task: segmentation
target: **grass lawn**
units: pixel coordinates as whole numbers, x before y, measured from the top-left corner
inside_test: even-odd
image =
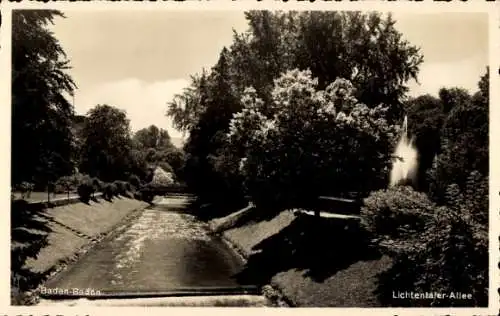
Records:
[[[53,217],[54,219],[87,235],[94,236],[106,232],[113,227],[122,219],[132,211],[141,207],[147,207],[147,203],[133,199],[121,197],[113,199],[112,203],[100,198],[97,202],[90,201],[89,204],[81,203],[76,203],[50,209],[47,209],[46,214]]]
[[[32,258],[28,258],[25,263],[25,267],[33,272],[45,272],[61,260],[66,259],[76,253],[78,249],[89,243],[89,239],[79,237],[69,230],[38,215],[43,214],[52,218],[61,223],[89,236],[95,236],[99,234],[108,232],[133,211],[148,206],[145,202],[127,198],[115,198],[111,203],[102,199],[86,204],[81,202],[43,210],[32,213],[26,213],[26,219],[13,221],[11,250],[25,248]],[[23,216],[21,208],[16,215]],[[40,244],[41,240],[46,240],[46,244]],[[36,259],[32,257],[36,254]]]
[[[30,197],[25,197],[24,199],[29,202],[32,202],[47,201],[48,195],[47,197],[47,192],[31,192]],[[55,194],[51,193],[50,195],[50,199],[52,200],[57,199],[63,199],[68,197],[67,193],[58,194],[60,193]],[[15,199],[21,199],[23,195],[19,192],[13,192]],[[73,197],[77,196],[77,192],[70,192],[70,198]]]
[[[295,214],[285,210],[270,220],[250,221],[243,225],[224,231],[224,236],[239,248],[247,256],[247,263],[243,271],[236,277],[243,283],[271,284],[279,288],[288,299],[297,306],[320,307],[364,307],[381,306],[376,293],[378,282],[378,274],[390,268],[393,262],[389,257],[380,255],[377,250],[370,246],[368,235],[359,228],[359,221],[347,218],[323,217],[318,219],[306,214]]]

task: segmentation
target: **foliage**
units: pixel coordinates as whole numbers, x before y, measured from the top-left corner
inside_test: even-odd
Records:
[[[468,176],[471,172],[476,171],[483,175],[489,174],[489,99],[487,87],[484,82],[488,82],[488,72],[481,79],[479,85],[482,89],[473,96],[465,99],[461,98],[451,108],[444,122],[441,132],[441,147],[440,152],[436,157],[433,162],[432,168],[428,170],[428,177],[430,184],[430,193],[433,198],[442,203],[445,199],[446,190],[450,184],[457,184],[462,191],[465,188]]]
[[[133,160],[134,168],[133,172],[136,173],[138,169],[142,169],[139,172],[144,179],[146,173],[147,165],[156,165],[161,167],[165,170],[173,173],[177,175],[181,173],[184,160],[183,152],[174,146],[171,142],[170,136],[166,130],[160,129],[154,125],[152,125],[147,128],[141,129],[134,134],[133,139],[134,148],[131,150],[135,151]]]
[[[105,183],[103,186],[103,196],[106,200],[110,201],[114,198],[112,197],[118,196],[118,190],[117,186],[113,183]]]
[[[113,183],[116,188],[116,191],[117,195],[126,196],[128,195],[127,190],[129,187],[127,186],[127,182],[123,181],[122,181],[116,180],[118,181],[114,181]],[[130,185],[129,183],[128,185]]]
[[[126,172],[130,170],[130,159],[131,141],[129,121],[124,111],[118,109],[108,105],[99,105],[89,111],[87,120],[82,132],[84,139],[82,150],[82,158],[80,170],[105,181],[110,181],[114,179],[123,179]]]
[[[165,148],[173,147],[170,137],[167,130],[160,129],[154,125],[152,125],[147,128],[143,128],[135,133],[133,139],[139,148],[145,148],[143,149],[151,148],[158,149]]]
[[[62,47],[49,28],[53,23],[56,17],[65,17],[61,12],[53,10],[15,10],[12,15],[12,174],[12,183],[17,184],[23,181],[33,182],[39,190],[48,183],[72,172],[74,163],[74,147],[70,129],[73,107],[67,100],[67,96],[72,94],[76,86],[67,72],[69,68],[69,62]]]
[[[254,97],[262,100],[263,107],[258,112],[270,120],[274,110],[273,97],[274,80],[289,69],[311,69],[311,76],[319,78],[315,88],[322,91],[331,83],[339,78],[346,78],[346,82],[351,82],[353,92],[352,97],[359,100],[369,109],[376,108],[383,102],[387,107],[385,118],[391,120],[401,115],[399,99],[407,90],[405,84],[409,79],[416,78],[422,57],[417,48],[406,42],[395,28],[395,23],[390,16],[384,17],[377,13],[341,12],[288,12],[252,11],[245,14],[249,24],[249,31],[241,34],[234,33],[232,46],[222,49],[218,62],[211,70],[192,77],[192,84],[169,103],[168,114],[172,117],[176,127],[190,134],[184,149],[186,156],[183,172],[186,183],[203,200],[214,202],[220,200],[225,201],[228,196],[242,197],[241,177],[233,171],[238,165],[231,156],[240,154],[227,149],[226,136],[232,115],[242,111],[241,99],[246,95],[246,88],[254,87]]]
[[[228,143],[234,153],[237,160],[233,162],[233,171],[239,162],[238,170],[244,177],[246,186],[250,194],[257,204],[271,204],[278,208],[296,206],[314,201],[319,195],[330,194],[340,195],[352,191],[365,192],[386,186],[387,174],[390,163],[390,152],[394,144],[397,128],[386,123],[385,116],[386,107],[382,106],[370,109],[365,105],[357,102],[352,93],[354,89],[348,80],[338,79],[323,90],[317,90],[317,80],[311,79],[311,72],[294,70],[287,73],[275,81],[271,105],[255,97],[253,90],[248,90],[242,101],[244,108],[241,112],[234,115],[228,136]],[[268,111],[268,117],[262,113],[263,107]]]
[[[365,229],[373,234],[382,242],[390,242],[391,246],[398,247],[394,242],[400,242],[403,246],[407,244],[417,235],[424,231],[426,223],[435,216],[434,212],[436,205],[428,198],[426,194],[414,191],[411,187],[403,186],[397,186],[387,189],[372,192],[364,201],[361,212]]]
[[[161,168],[156,168],[154,171],[153,179],[152,179],[151,183],[155,185],[166,186],[173,184],[174,182],[173,176],[171,172],[168,172]]]
[[[133,174],[129,176],[128,182],[136,189],[140,187],[141,183],[140,179],[137,175]]]
[[[77,187],[79,183],[79,179],[77,175],[73,175],[69,176],[64,176],[60,178],[56,181],[55,185],[60,188],[66,193],[69,195],[69,192],[76,190]]]
[[[416,184],[418,189],[427,192],[428,186],[426,173],[432,166],[433,160],[440,150],[441,136],[441,131],[445,118],[442,100],[429,95],[423,95],[406,102],[406,111],[408,119],[408,131],[411,138],[414,138],[414,143],[418,153],[418,169],[416,174],[417,182]]]
[[[95,192],[102,191],[104,184],[102,181],[97,178],[92,178],[92,184],[94,191]]]
[[[87,203],[89,202],[92,196],[92,195],[95,191],[91,178],[88,177],[83,179],[82,180],[78,186],[77,191],[78,194],[82,202]]]
[[[486,306],[488,295],[488,237],[487,233],[488,217],[488,205],[487,198],[488,180],[477,172],[472,172],[469,176],[465,190],[460,190],[458,185],[452,184],[447,189],[445,206],[437,206],[423,193],[418,193],[407,187],[396,187],[383,191],[373,192],[364,202],[362,213],[365,227],[377,236],[380,244],[393,258],[394,264],[392,268],[381,275],[379,291],[383,304],[403,306]],[[452,292],[472,293],[473,300],[442,299],[394,301],[392,294],[395,288],[400,291],[448,293]]]
[[[34,184],[29,182],[24,181],[19,185],[18,184],[17,188],[21,193],[22,198],[29,198],[34,188]]]

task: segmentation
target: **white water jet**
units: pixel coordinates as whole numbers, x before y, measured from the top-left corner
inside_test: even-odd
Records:
[[[414,180],[415,174],[417,168],[418,158],[418,154],[416,149],[413,143],[413,139],[408,139],[407,122],[407,116],[405,116],[402,128],[403,132],[394,152],[395,159],[393,163],[390,175],[390,186],[392,186]]]

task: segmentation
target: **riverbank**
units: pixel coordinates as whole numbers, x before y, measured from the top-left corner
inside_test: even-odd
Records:
[[[150,204],[145,202],[123,197],[119,197],[110,202],[103,199],[98,199],[87,204],[80,202],[52,208],[33,211],[22,207],[14,207],[12,213],[11,253],[13,257],[12,262],[18,264],[22,262],[23,266],[11,271],[13,279],[13,303],[17,302],[21,296],[22,290],[16,289],[16,285],[22,288],[35,288],[48,277],[62,269],[69,263],[77,260],[80,256],[122,224],[128,221]]]
[[[392,263],[390,258],[382,255],[370,246],[369,238],[359,226],[359,221],[351,218],[329,217],[316,218],[305,213],[294,213],[290,211],[284,211],[269,219],[252,220],[242,223],[232,215],[212,221],[210,225],[240,253],[247,259],[245,269],[237,276],[241,282],[256,282],[261,285],[270,284],[281,292],[293,306],[306,307],[372,307],[381,306],[376,294],[378,285],[378,275],[391,267]],[[244,217],[240,212],[237,217]]]

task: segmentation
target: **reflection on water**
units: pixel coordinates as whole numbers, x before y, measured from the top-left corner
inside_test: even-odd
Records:
[[[160,206],[147,210],[117,237],[100,245],[70,269],[54,280],[51,286],[62,288],[92,288],[107,292],[128,291],[162,291],[184,287],[194,287],[237,286],[236,281],[231,277],[242,268],[242,262],[223,242],[209,235],[206,226],[192,215],[169,211],[169,205],[168,200],[163,200]]]

